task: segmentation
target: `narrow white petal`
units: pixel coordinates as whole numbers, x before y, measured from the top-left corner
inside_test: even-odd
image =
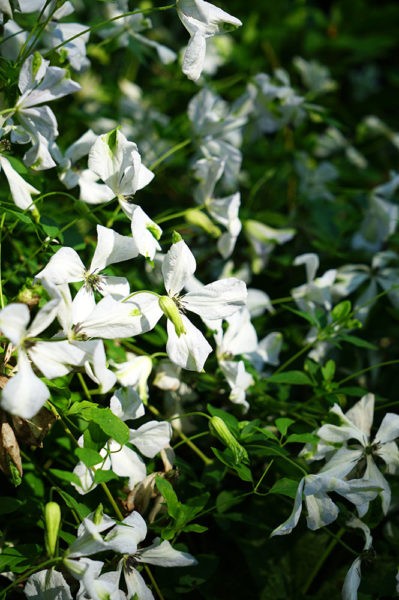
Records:
[[[8,305],[0,311],[0,329],[4,336],[8,338],[15,346],[18,346],[26,334],[26,328],[30,319],[30,314],[27,305],[20,303],[13,303]]]
[[[155,600],[153,594],[147,586],[143,578],[139,572],[135,568],[131,567],[126,567],[124,571],[124,576],[126,583],[129,598],[138,598],[141,600]]]
[[[133,512],[118,525],[114,526],[112,530],[105,536],[105,540],[108,549],[111,549],[122,554],[136,554],[138,544],[143,540],[147,532],[147,527],[142,517],[137,512]]]
[[[173,244],[167,253],[162,263],[162,272],[164,280],[165,288],[169,296],[174,296],[178,294],[184,286],[186,281],[194,274],[196,267],[196,261],[191,251],[187,245],[182,239],[176,243]]]
[[[18,373],[8,381],[2,392],[1,403],[1,407],[6,411],[12,414],[26,419],[30,419],[39,411],[50,396],[50,392],[44,383],[34,374],[28,358],[24,352],[20,351],[18,358]]]
[[[206,40],[201,31],[196,31],[194,35],[190,39],[186,48],[184,55],[182,69],[183,73],[190,79],[196,82],[199,78],[203,69],[206,55]]]
[[[188,553],[180,551],[174,549],[168,541],[161,541],[160,538],[156,538],[151,546],[149,546],[138,552],[135,557],[138,562],[143,562],[149,564],[166,567],[180,567],[196,565],[197,563],[196,559]]]
[[[70,372],[73,366],[81,364],[85,353],[80,349],[72,344],[68,341],[44,341],[42,342],[36,342],[28,351],[29,356],[32,361],[43,374],[46,378],[50,379],[63,376]]]
[[[145,464],[138,454],[128,447],[127,446],[123,446],[112,440],[109,441],[108,446],[111,453],[110,458],[113,472],[122,477],[129,477],[129,489],[133,489],[136,484],[143,480],[146,476],[146,468]]]
[[[359,557],[355,559],[346,575],[343,586],[342,591],[342,600],[357,600],[358,597],[357,592],[360,585],[361,577],[361,560]]]
[[[23,590],[26,597],[31,600],[73,600],[69,586],[60,572],[53,569],[48,569],[37,572],[30,576],[27,581]]]
[[[374,411],[374,403],[375,399],[374,394],[369,393],[364,396],[349,410],[344,414],[348,419],[369,438],[373,421]]]
[[[302,511],[302,499],[305,482],[306,478],[302,478],[299,483],[292,512],[288,519],[274,530],[271,534],[271,536],[279,535],[283,535],[290,534],[294,528],[297,524]]]
[[[97,224],[97,232],[98,240],[97,245],[90,267],[89,271],[93,273],[100,271],[109,265],[133,258],[138,256],[138,251],[132,237],[122,235],[109,228]]]
[[[32,195],[40,194],[40,191],[33,187],[20,176],[13,168],[8,160],[4,157],[0,157],[0,164],[7,178],[10,188],[11,194],[16,205],[22,210],[35,208],[32,202]]]
[[[183,314],[181,316],[186,333],[177,336],[173,323],[168,318],[167,323],[168,339],[166,350],[171,361],[180,366],[186,369],[201,372],[207,358],[212,351],[212,348],[203,335]]]
[[[387,442],[391,442],[399,437],[399,415],[392,413],[387,413],[384,417],[378,430],[375,437],[374,443],[386,444]]]

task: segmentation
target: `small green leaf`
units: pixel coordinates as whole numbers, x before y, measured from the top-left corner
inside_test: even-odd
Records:
[[[100,470],[96,470],[94,477],[94,482],[97,483],[105,483],[111,480],[119,479],[118,478],[118,476],[111,470],[104,470],[98,469]]]
[[[76,474],[71,472],[58,469],[49,469],[49,472],[56,477],[60,479],[69,483],[73,483],[80,487],[81,483],[80,480]]]
[[[129,440],[129,427],[122,421],[108,408],[95,408],[91,407],[81,411],[81,417],[86,420],[96,423],[102,430],[106,434],[117,442],[122,445],[126,444]]]
[[[288,429],[295,421],[289,418],[279,418],[275,420],[275,424],[279,432],[284,436],[286,435]]]
[[[307,375],[301,371],[296,371],[287,371],[282,373],[278,373],[270,376],[266,379],[267,382],[284,384],[297,385],[312,385],[311,381]]]
[[[178,515],[181,505],[174,490],[172,485],[164,478],[157,476],[156,479],[156,485],[159,491],[164,498],[167,505],[168,513],[170,516],[176,519]]]
[[[291,434],[287,437],[286,442],[287,443],[311,443],[311,444],[319,442],[319,438],[315,435],[310,433],[304,433],[302,434]]]
[[[291,498],[295,498],[298,487],[298,481],[292,480],[288,478],[282,478],[275,483],[269,491],[269,493],[274,494],[279,494],[287,496]]]
[[[332,309],[331,314],[332,317],[334,321],[341,321],[347,318],[350,314],[352,309],[351,302],[348,300],[344,300],[338,304]]]
[[[74,452],[77,457],[81,461],[89,468],[99,464],[103,462],[104,458],[96,451],[92,449],[88,448],[76,448]]]
[[[361,338],[348,334],[342,334],[344,335],[340,335],[340,340],[344,341],[353,345],[357,347],[363,348],[371,350],[377,350],[378,348],[377,346]]]

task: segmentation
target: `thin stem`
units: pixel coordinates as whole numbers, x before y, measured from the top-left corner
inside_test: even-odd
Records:
[[[105,482],[101,482],[100,484],[110,503],[117,517],[120,521],[123,521],[123,517],[124,518],[109,489]]]
[[[198,211],[202,210],[203,207],[204,209],[204,205],[200,205],[202,206],[197,206],[193,208],[187,209],[161,217],[155,220],[157,224],[163,223],[172,220],[176,219],[185,215],[187,211],[188,210],[192,211],[193,210],[198,210]]]
[[[282,453],[280,454],[277,448],[273,446],[273,452],[274,452],[281,458],[285,460],[294,466],[298,469],[307,477],[308,473],[304,468],[284,454]],[[266,448],[268,447],[260,444],[248,444],[247,448]]]
[[[291,357],[284,363],[278,367],[274,373],[275,374],[277,374],[283,371],[292,363],[298,358],[309,350],[313,347],[314,342],[310,342],[312,343],[309,343]]]
[[[2,255],[2,233],[6,215],[7,214],[3,213],[0,224],[0,304],[1,308],[4,308],[4,303],[3,292],[1,275],[2,271],[1,267]]]
[[[254,488],[254,493],[256,494],[258,489],[262,482],[264,478],[270,469],[274,462],[274,459],[272,459],[268,464],[261,476],[258,482]]]
[[[82,374],[78,372],[77,375],[85,395],[88,400],[91,400],[91,395],[89,390],[84,379]]]
[[[160,164],[166,160],[170,156],[174,154],[186,146],[191,142],[191,139],[187,139],[177,144],[168,150],[152,163],[149,167],[150,170],[155,170],[158,166]]]
[[[56,46],[52,48],[46,53],[45,52],[43,56],[47,58],[53,52],[66,45],[85,34],[107,26],[112,22],[126,17],[131,16],[138,14],[143,14],[153,12],[162,11],[170,9],[175,8],[175,3],[170,5],[159,7],[153,7],[145,9],[138,9],[121,14],[114,17],[93,25],[85,29],[65,40]]]
[[[159,599],[160,600],[164,600],[164,597],[148,565],[144,565],[145,570],[157,595]]]
[[[330,543],[318,561],[308,577],[302,590],[302,594],[305,595],[309,589],[312,584],[318,573],[336,545],[344,534],[346,529],[341,528],[336,536]]]
[[[357,372],[352,374],[341,380],[337,383],[338,385],[339,386],[354,378],[355,378],[362,374],[383,366],[388,366],[392,365],[397,364],[399,363],[398,359],[394,360],[379,363],[358,371]]]
[[[177,432],[179,436],[183,441],[185,443],[199,456],[206,466],[213,464],[213,459],[208,458],[192,441],[189,437],[186,436],[182,431]],[[156,416],[161,417],[161,413],[159,412],[157,408],[149,404],[148,407]],[[204,416],[208,416],[205,413]]]

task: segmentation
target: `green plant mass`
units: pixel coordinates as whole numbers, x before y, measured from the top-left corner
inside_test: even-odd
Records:
[[[399,353],[399,181],[398,50],[399,4],[392,0],[377,5],[368,0],[318,2],[303,0],[268,2],[177,0],[169,4],[148,0],[0,0],[0,600],[326,600],[388,600],[399,595],[399,414],[397,401]]]

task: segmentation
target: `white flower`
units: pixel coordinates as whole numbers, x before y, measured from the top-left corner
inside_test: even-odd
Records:
[[[62,248],[52,257],[47,265],[36,277],[57,285],[83,281],[84,285],[79,290],[73,302],[73,316],[74,322],[82,322],[95,308],[95,291],[105,296],[109,294],[118,300],[127,296],[130,290],[128,281],[124,278],[100,275],[100,271],[108,266],[138,256],[138,251],[133,239],[127,236],[123,236],[111,229],[97,225],[98,244],[88,270],[86,269],[76,251],[67,247]]]
[[[206,39],[220,33],[233,29],[242,25],[241,21],[214,5],[203,0],[177,0],[176,5],[178,15],[183,24],[188,31],[191,37],[184,56],[182,69],[189,79],[196,81],[200,76],[204,66],[206,49]]]
[[[48,388],[34,372],[30,363],[31,359],[48,379],[67,374],[71,369],[70,365],[79,364],[84,354],[80,349],[72,347],[68,342],[48,341],[37,341],[35,338],[50,325],[57,315],[59,300],[51,300],[38,312],[28,329],[30,316],[28,307],[24,304],[10,304],[0,311],[0,329],[18,350],[17,374],[11,377],[2,391],[1,402],[2,409],[26,419],[32,418],[42,407],[50,395]]]
[[[27,581],[23,590],[26,597],[31,600],[73,600],[69,586],[61,573],[53,569],[45,569],[37,572],[30,576]]]
[[[327,270],[321,277],[315,278],[319,263],[319,259],[317,255],[313,253],[306,253],[295,258],[294,265],[305,265],[307,279],[307,283],[291,290],[292,295],[299,308],[305,312],[314,313],[316,306],[322,306],[327,310],[331,309],[332,305],[331,289],[336,277],[336,269]]]
[[[12,197],[17,207],[23,210],[28,209],[34,212],[35,208],[32,200],[32,196],[40,193],[41,192],[25,181],[15,170],[8,159],[0,155],[0,168],[2,168],[9,184]]]
[[[357,600],[357,591],[359,587],[361,579],[361,563],[362,557],[358,556],[352,564],[345,578],[342,591],[342,600]],[[346,524],[348,526],[361,529],[365,538],[365,542],[363,552],[366,552],[370,550],[372,546],[372,538],[369,527],[366,525],[359,519],[352,517]]]
[[[119,130],[115,129],[108,133],[99,136],[90,151],[88,164],[91,170],[98,175],[110,189],[116,197],[134,196],[137,191],[148,185],[155,175],[141,163],[141,158],[136,144],[127,140],[126,138]]]
[[[330,412],[340,419],[340,425],[325,424],[316,432],[323,445],[322,454],[330,456],[322,472],[334,472],[336,476],[343,477],[349,474],[358,464],[360,468],[365,469],[363,478],[381,489],[380,493],[383,511],[386,515],[390,504],[391,493],[389,484],[377,466],[375,460],[380,458],[387,465],[389,473],[394,473],[399,466],[399,449],[394,440],[399,437],[399,416],[390,412],[385,415],[373,440],[370,439],[374,410],[374,394],[366,394],[351,409],[344,414],[339,406],[335,403]],[[367,511],[368,504],[366,501],[361,508],[360,517]],[[356,440],[359,444],[347,446],[350,440]],[[336,451],[337,444],[342,446]]]

